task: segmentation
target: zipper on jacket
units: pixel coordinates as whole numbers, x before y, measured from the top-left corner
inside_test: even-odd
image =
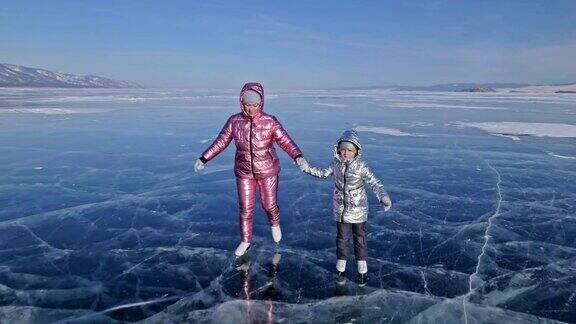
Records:
[[[250,129],[249,144],[250,154],[251,168],[251,172],[254,178],[255,178],[254,169],[253,159],[252,140],[252,134],[253,120],[251,116],[250,117]]]
[[[345,161],[344,163],[345,167],[344,169],[343,180],[343,186],[342,190],[343,196],[343,210],[341,216],[341,221],[343,224],[343,217],[345,213],[346,209],[346,175],[348,167],[348,165]]]

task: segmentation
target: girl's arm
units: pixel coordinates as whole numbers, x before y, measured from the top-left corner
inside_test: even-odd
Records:
[[[380,203],[382,203],[386,211],[391,207],[391,201],[384,187],[381,182],[374,174],[364,161],[361,168],[361,172],[363,180],[371,187],[374,193],[377,197]]]
[[[310,166],[309,168],[303,170],[303,172],[307,173],[315,177],[320,178],[326,178],[333,174],[333,167],[331,164],[328,168],[324,168],[324,169]]]

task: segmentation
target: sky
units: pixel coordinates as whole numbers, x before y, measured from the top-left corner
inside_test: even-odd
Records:
[[[259,81],[272,89],[316,89],[349,87],[399,85],[426,85],[461,82],[510,82],[535,84],[576,82],[576,0],[535,1],[525,0],[382,1],[273,1],[148,1],[11,0],[0,0],[0,62],[77,74],[90,74],[136,82],[149,87],[210,88],[234,89],[246,81]]]

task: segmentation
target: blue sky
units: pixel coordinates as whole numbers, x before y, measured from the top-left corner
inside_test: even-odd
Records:
[[[488,1],[249,1],[96,1],[54,0],[50,1],[0,0],[0,62],[17,64],[79,74],[92,74],[134,81],[149,86],[219,88],[236,88],[244,81],[257,80],[272,88],[321,88],[381,85],[424,85],[442,83],[467,82],[567,83],[576,81],[576,0],[537,1]]]

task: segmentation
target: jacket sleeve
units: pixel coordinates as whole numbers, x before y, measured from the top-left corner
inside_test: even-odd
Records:
[[[309,169],[304,171],[306,173],[318,178],[326,178],[333,174],[333,168],[331,164],[328,168],[323,169],[310,166],[310,168]]]
[[[217,137],[209,147],[202,154],[200,159],[205,163],[215,157],[225,149],[230,143],[233,137],[232,134],[232,117],[230,117],[220,132]]]
[[[273,135],[274,140],[294,161],[297,157],[302,156],[302,152],[296,144],[291,138],[283,127],[274,116],[274,124],[275,122]]]
[[[382,202],[382,199],[388,195],[384,188],[384,187],[381,182],[374,174],[370,169],[367,164],[363,162],[362,169],[362,178],[372,189],[374,193],[380,202]]]

